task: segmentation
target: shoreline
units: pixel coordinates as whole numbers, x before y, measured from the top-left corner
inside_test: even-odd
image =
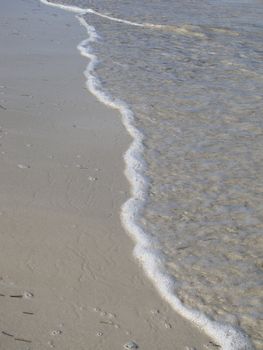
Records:
[[[174,311],[196,326],[203,330],[207,336],[212,337],[212,346],[220,347],[226,350],[252,349],[253,347],[248,336],[242,330],[227,323],[214,321],[203,313],[195,309],[192,309],[183,304],[174,292],[175,285],[173,277],[166,272],[159,256],[152,245],[151,238],[148,233],[143,231],[137,223],[146,200],[145,195],[149,186],[144,174],[145,168],[143,157],[143,145],[144,135],[134,127],[134,120],[133,113],[123,101],[115,100],[104,92],[100,85],[99,79],[93,74],[97,63],[97,57],[93,54],[89,44],[98,40],[96,29],[91,26],[84,20],[82,16],[88,13],[114,21],[121,22],[129,25],[143,27],[153,27],[157,26],[149,23],[135,23],[126,20],[105,15],[89,8],[85,9],[74,6],[50,2],[49,0],[39,0],[44,4],[76,14],[76,17],[86,30],[89,38],[82,41],[77,47],[81,55],[89,59],[89,63],[84,73],[88,90],[101,102],[105,105],[118,111],[122,117],[122,122],[125,127],[126,131],[131,137],[132,141],[124,155],[125,167],[125,174],[131,188],[131,197],[122,204],[121,211],[121,218],[124,229],[134,242],[136,247],[133,250],[133,254],[143,269],[145,274],[154,285],[161,298],[167,302]]]
[[[1,348],[15,349],[20,340],[21,350],[31,345],[20,339],[28,340],[38,348],[83,349],[87,346],[92,348],[111,349],[121,348],[128,340],[134,340],[143,349],[206,349],[210,339],[188,321],[177,315],[159,295],[134,261],[132,256],[133,244],[122,228],[119,215],[119,207],[129,198],[129,186],[123,174],[124,167],[122,156],[131,141],[121,123],[119,114],[98,102],[81,84],[82,73],[87,63],[75,49],[76,44],[82,40],[85,34],[72,15],[32,1],[15,0],[10,4],[5,4],[1,19],[1,45],[5,48],[1,63],[1,104],[5,109],[1,111],[1,199],[1,242],[3,249],[1,257],[1,292],[4,296],[2,302],[1,331],[13,335],[13,338],[2,333]]]

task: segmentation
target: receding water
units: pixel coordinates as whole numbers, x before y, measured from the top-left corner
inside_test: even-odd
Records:
[[[83,16],[87,23],[95,27],[100,39],[91,46],[99,61],[96,72],[104,90],[113,97],[125,101],[134,113],[136,126],[144,135],[144,159],[147,165],[146,175],[150,182],[148,197],[140,224],[155,240],[156,248],[165,253],[167,270],[176,278],[176,293],[185,304],[202,311],[216,320],[230,323],[242,329],[250,335],[256,348],[263,349],[263,314],[262,261],[263,200],[263,2],[259,0],[190,0],[179,1],[165,0],[56,0],[56,2],[90,8],[106,15],[139,23],[151,23],[157,26],[135,26],[115,21],[93,14]]]

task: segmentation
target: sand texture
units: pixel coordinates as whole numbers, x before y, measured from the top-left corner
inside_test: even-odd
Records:
[[[121,226],[119,214],[121,205],[129,197],[129,186],[123,174],[124,164],[122,156],[131,141],[120,121],[120,116],[97,101],[86,89],[83,74],[87,61],[79,55],[76,46],[87,35],[72,14],[40,4],[37,0],[12,0],[1,2],[0,21],[0,204],[0,349],[39,350],[53,348],[63,350],[98,349],[113,350],[122,349],[125,342],[134,341],[143,350],[159,350],[214,349],[206,336],[188,322],[175,314],[166,303],[162,301],[132,256],[133,244]]]

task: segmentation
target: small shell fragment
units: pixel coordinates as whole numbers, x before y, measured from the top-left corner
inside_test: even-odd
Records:
[[[140,347],[133,341],[129,341],[125,344],[124,344],[123,348],[124,346],[124,348],[129,350],[130,349],[137,349]]]
[[[34,294],[28,291],[26,291],[23,293],[23,297],[26,299],[30,299],[34,297]]]
[[[22,164],[18,164],[17,167],[21,169],[28,169],[31,167],[28,165]]]

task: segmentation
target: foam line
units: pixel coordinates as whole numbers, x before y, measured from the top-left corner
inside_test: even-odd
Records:
[[[186,35],[193,35],[199,37],[204,37],[206,36],[202,33],[191,30],[190,26],[183,25],[181,27],[173,25],[156,24],[148,23],[140,23],[129,21],[127,20],[114,17],[101,13],[91,9],[85,9],[86,13],[88,13],[96,15],[100,17],[105,18],[112,21],[121,23],[129,25],[143,28],[156,29],[164,29],[175,32],[179,34]]]
[[[87,13],[91,13],[103,18],[109,19],[109,20],[122,23],[127,24],[132,26],[143,27],[147,26],[147,24],[142,24],[126,20],[121,19],[114,17],[103,14],[91,9],[87,9]]]
[[[134,117],[132,112],[124,102],[113,98],[103,91],[100,82],[94,73],[98,58],[93,54],[89,44],[96,41],[98,37],[94,27],[88,25],[82,16],[91,11],[81,9],[74,6],[69,6],[51,3],[46,0],[40,0],[42,3],[76,13],[79,21],[86,29],[88,34],[88,38],[82,41],[77,47],[81,54],[90,60],[84,73],[86,78],[86,85],[89,91],[100,101],[106,105],[117,110],[121,113],[123,123],[133,140],[129,148],[124,157],[126,167],[125,172],[131,186],[131,198],[124,203],[121,209],[121,217],[124,227],[135,242],[134,255],[140,262],[146,274],[154,284],[162,298],[166,300],[171,306],[178,313],[195,324],[215,341],[223,350],[252,350],[253,348],[248,337],[240,330],[235,328],[230,325],[217,322],[210,319],[202,313],[196,310],[191,309],[184,305],[175,294],[176,282],[173,277],[167,274],[164,267],[164,258],[161,253],[155,251],[153,241],[150,234],[143,231],[137,222],[147,197],[148,181],[144,175],[145,171],[145,165],[143,159],[143,143],[144,135],[134,127]],[[92,13],[97,14],[94,10]]]
[[[149,26],[153,26],[155,25],[147,24],[141,24],[133,22],[126,20],[121,19],[114,17],[109,16],[98,12],[92,9],[88,8],[80,8],[75,6],[67,5],[52,3],[51,1],[47,0],[40,0],[42,3],[53,7],[58,7],[67,11],[79,14],[79,15],[83,15],[88,13],[97,15],[97,16],[109,19],[110,20],[118,22],[123,23],[134,26],[141,27]]]
[[[88,8],[81,8],[74,6],[59,4],[53,3],[48,0],[40,0],[42,3],[53,7],[58,7],[67,11],[79,14],[80,15],[88,14],[88,13],[97,15],[97,16],[108,19],[112,21],[113,21],[130,25],[140,27],[162,27],[162,25],[149,24],[149,23],[142,24],[114,17],[106,15],[107,14],[100,13],[92,9]]]
[[[64,5],[60,4],[52,3],[51,1],[47,0],[41,0],[39,1],[46,5],[58,8],[58,7],[64,10],[75,13],[80,14],[85,14],[87,11],[84,9],[78,8],[80,7]]]
[[[157,24],[147,23],[139,23],[126,20],[104,14],[89,8],[80,8],[75,6],[58,4],[53,3],[48,0],[39,0],[44,4],[55,7],[58,7],[67,11],[75,13],[79,15],[92,14],[112,21],[129,25],[142,28],[146,28],[158,30],[159,29],[164,29],[176,33],[180,35],[193,36],[200,38],[204,38],[206,36],[202,33],[197,31],[193,31],[189,26],[185,25],[181,26]]]

